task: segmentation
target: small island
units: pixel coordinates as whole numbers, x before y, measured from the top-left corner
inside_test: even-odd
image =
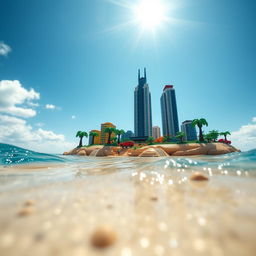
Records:
[[[89,133],[90,138],[89,145],[83,147],[83,138],[88,137],[88,133],[84,131],[78,131],[75,137],[79,137],[79,145],[75,148],[67,152],[62,153],[65,155],[72,155],[96,157],[155,157],[178,156],[214,155],[226,154],[240,151],[231,145],[231,141],[227,140],[227,136],[230,135],[230,131],[222,132],[218,132],[217,130],[213,130],[206,134],[203,133],[202,126],[208,126],[207,121],[203,118],[199,119],[194,119],[192,123],[193,128],[194,127],[198,126],[199,132],[198,140],[194,141],[185,141],[185,132],[179,132],[174,136],[170,136],[170,135],[157,138],[150,137],[142,139],[138,141],[130,139],[121,139],[121,135],[125,134],[124,130],[119,130],[111,123],[107,123],[103,124],[104,129],[102,130],[101,135],[105,143],[99,144],[95,144],[95,138],[100,137],[99,133],[94,130]],[[219,136],[223,136],[225,137],[218,140]]]

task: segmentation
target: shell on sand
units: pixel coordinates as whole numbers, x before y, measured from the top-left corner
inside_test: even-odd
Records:
[[[35,208],[31,207],[26,207],[22,208],[18,213],[18,216],[23,217],[28,216],[34,213],[35,212]]]
[[[94,247],[103,249],[104,248],[108,247],[114,244],[117,239],[116,233],[111,227],[107,226],[104,226],[97,228],[93,233],[91,237],[91,243]]]
[[[197,172],[193,174],[192,174],[190,178],[191,181],[207,181],[210,179],[205,175],[201,173]]]

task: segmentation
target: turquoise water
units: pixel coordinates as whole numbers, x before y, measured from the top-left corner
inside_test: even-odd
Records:
[[[6,144],[0,143],[0,164],[3,165],[29,164],[44,163],[66,163],[80,161],[86,161],[87,158],[57,155],[41,153]],[[195,164],[199,166],[206,165],[211,165],[222,164],[230,168],[234,168],[255,169],[256,161],[256,149],[245,152],[233,153],[225,155],[215,156],[199,156],[197,161],[188,161],[189,158],[184,157],[175,158],[177,163],[184,165],[190,166],[194,166]],[[195,157],[189,157],[192,159]]]
[[[63,158],[57,155],[53,155],[41,153],[39,153],[25,149],[18,147],[6,144],[1,144],[0,142],[0,164],[5,165],[23,164],[30,163],[40,163],[59,162],[63,162],[67,161]]]

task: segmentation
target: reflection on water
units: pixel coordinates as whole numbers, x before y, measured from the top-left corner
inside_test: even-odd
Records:
[[[42,184],[52,183],[62,181],[70,181],[76,178],[94,175],[109,175],[118,172],[130,172],[134,171],[138,172],[143,171],[147,173],[154,172],[158,173],[162,172],[180,176],[185,180],[194,171],[200,171],[210,176],[219,175],[245,177],[256,177],[256,150],[240,153],[235,153],[219,156],[176,157],[145,158],[119,157],[89,157],[67,156],[62,156],[43,154],[3,144],[1,144],[0,156],[0,160],[3,164],[0,168],[0,173],[1,177],[0,182],[1,186],[0,191],[5,191],[14,188],[36,186]],[[22,163],[22,165],[17,165],[17,163]]]

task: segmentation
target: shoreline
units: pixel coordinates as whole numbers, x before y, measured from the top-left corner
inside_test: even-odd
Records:
[[[119,146],[112,146],[96,145],[85,147],[75,148],[67,152],[64,152],[63,155],[93,156],[96,157],[105,157],[109,156],[114,157],[124,156],[133,157],[156,157],[179,156],[186,156],[209,155],[219,155],[237,152],[241,151],[232,146],[224,143],[216,143],[199,143],[177,144],[162,144],[148,145],[140,147],[128,148],[123,148]]]

